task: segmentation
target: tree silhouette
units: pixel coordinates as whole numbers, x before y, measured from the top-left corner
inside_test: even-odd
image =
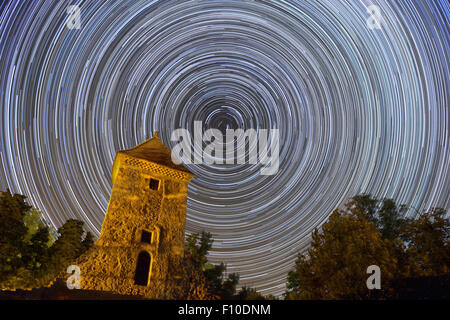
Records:
[[[93,243],[92,234],[83,232],[83,222],[71,219],[66,222],[58,231],[59,237],[55,240],[50,228],[43,221],[39,211],[27,204],[23,195],[13,195],[8,191],[0,193],[0,250],[2,254],[0,258],[0,290],[27,289],[48,285],[52,280],[80,255],[90,248]]]
[[[176,268],[176,263],[173,264],[171,274],[178,274],[180,275],[175,286],[177,292],[172,296],[177,299],[194,299],[198,300],[207,299],[231,299],[234,295],[236,291],[236,287],[239,280],[239,275],[233,273],[228,275],[227,279],[223,279],[226,268],[224,264],[214,265],[208,262],[207,255],[213,244],[212,235],[206,232],[191,234],[187,236],[185,243],[185,253],[181,264]]]
[[[406,219],[401,216],[407,211],[405,206],[397,206],[392,199],[376,200],[367,195],[360,195],[350,199],[343,208],[334,211],[322,228],[313,232],[311,248],[304,254],[299,254],[295,267],[288,275],[286,299],[385,299],[443,297],[449,297],[450,235],[449,219],[445,219],[445,211],[441,209],[434,209],[416,219]],[[369,290],[366,285],[366,281],[369,276],[366,272],[369,265],[376,265],[380,267],[382,276],[382,285],[380,290]],[[423,283],[434,288],[432,293],[428,292]]]

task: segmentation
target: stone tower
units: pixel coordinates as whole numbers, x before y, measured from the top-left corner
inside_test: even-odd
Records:
[[[80,258],[79,263],[82,289],[110,291],[120,294],[144,296],[150,298],[166,298],[167,284],[171,276],[169,266],[180,261],[184,251],[184,240],[187,185],[194,175],[183,166],[174,164],[171,160],[171,153],[158,137],[157,132],[152,138],[130,149],[117,152],[112,171],[113,188],[100,235],[93,248]]]

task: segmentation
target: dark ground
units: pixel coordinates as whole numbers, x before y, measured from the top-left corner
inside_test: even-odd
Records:
[[[0,291],[0,300],[141,300],[144,299],[138,296],[120,295],[107,292],[88,290],[68,289],[63,279],[55,282],[55,284],[50,287],[37,288],[30,290]]]

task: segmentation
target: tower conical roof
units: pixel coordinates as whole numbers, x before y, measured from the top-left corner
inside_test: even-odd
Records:
[[[158,164],[163,165],[172,169],[177,170],[184,172],[191,173],[187,168],[182,165],[178,165],[172,162],[171,156],[171,152],[163,143],[158,136],[158,131],[156,131],[153,137],[132,148],[124,150],[119,150],[118,153],[125,154],[129,156],[147,161],[153,162]]]

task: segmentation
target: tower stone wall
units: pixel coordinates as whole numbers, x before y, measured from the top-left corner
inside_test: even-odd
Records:
[[[81,289],[111,291],[120,294],[132,294],[146,297],[163,299],[169,297],[171,288],[167,286],[177,275],[171,273],[171,266],[180,262],[183,256],[187,191],[187,186],[193,175],[185,167],[171,163],[170,152],[156,136],[132,149],[117,152],[113,168],[113,186],[109,203],[99,238],[91,249],[78,260],[81,274]],[[150,259],[148,273],[146,269],[149,255]],[[147,273],[148,279],[144,278]]]

